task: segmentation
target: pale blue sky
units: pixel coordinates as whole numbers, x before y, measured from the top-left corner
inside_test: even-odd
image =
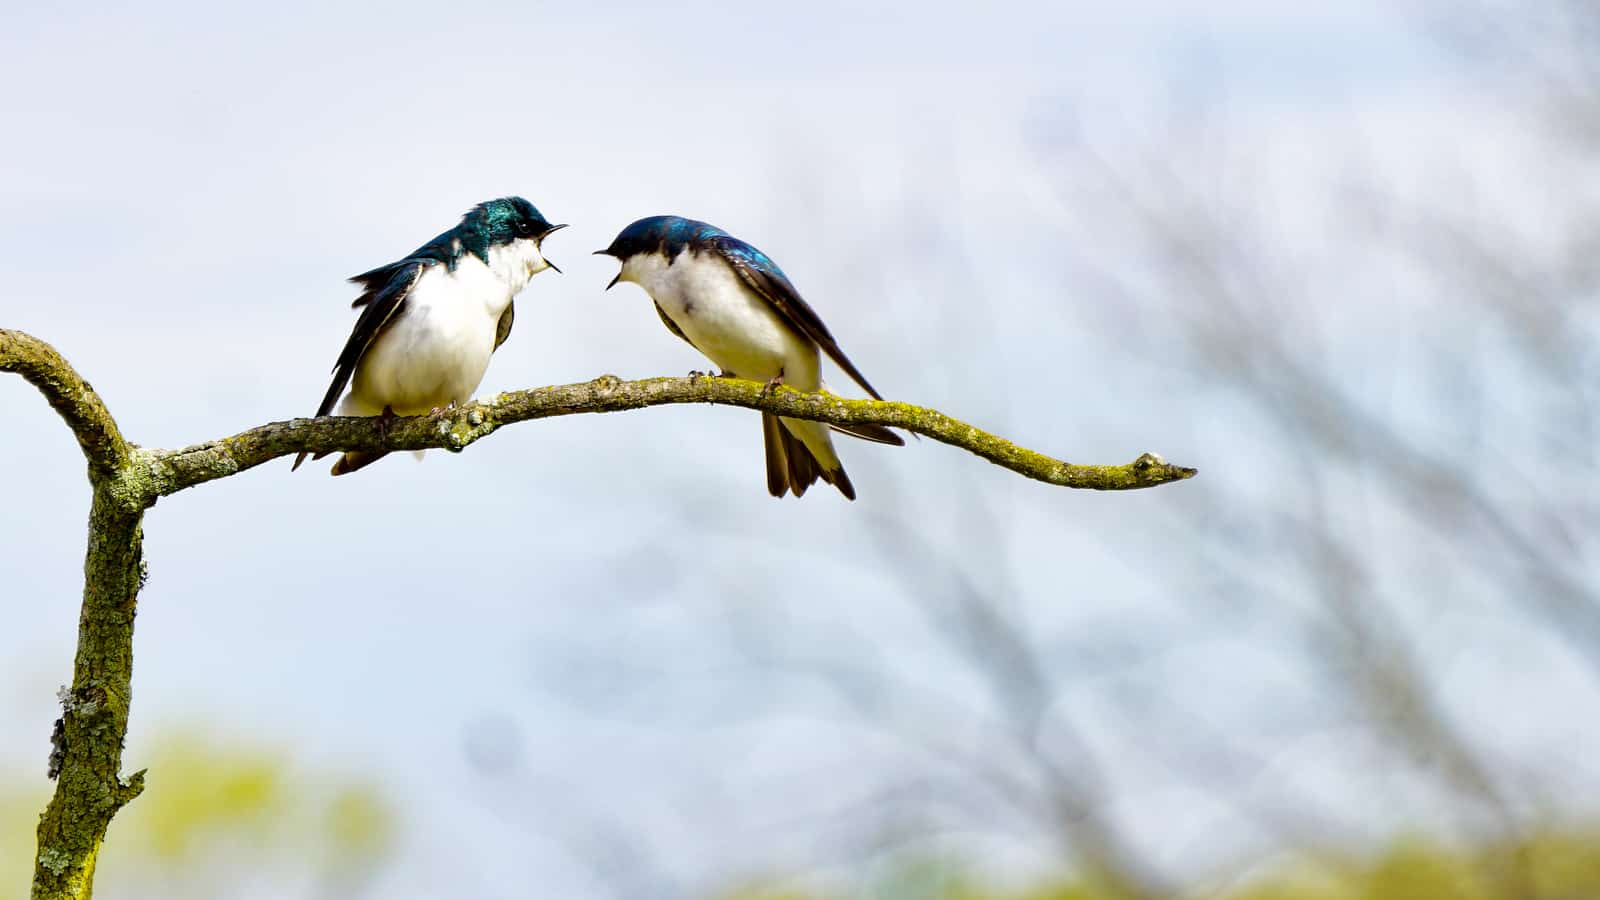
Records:
[[[1117,4],[743,4],[722,9],[651,4],[513,3],[352,9],[281,3],[241,11],[205,4],[14,9],[0,38],[0,76],[12,137],[0,147],[0,323],[51,340],[95,383],[133,441],[170,447],[313,411],[352,319],[345,277],[409,251],[486,197],[518,192],[570,227],[545,248],[567,274],[540,276],[519,299],[517,327],[479,393],[595,377],[676,374],[704,364],[664,331],[637,290],[601,291],[615,264],[589,254],[631,219],[664,211],[704,218],[756,243],[782,263],[878,387],[1080,461],[1123,462],[1148,449],[1206,469],[1219,461],[1204,432],[1176,427],[1182,399],[1149,390],[1146,366],[1080,330],[1074,303],[1095,303],[1057,277],[1045,167],[1027,133],[1070,109],[1088,129],[1157,118],[1187,91],[1221,96],[1255,134],[1333,133],[1357,110],[1435,108],[1439,65],[1387,3],[1137,2]],[[524,896],[530,877],[585,895],[588,875],[539,833],[605,812],[641,826],[688,885],[752,859],[750,842],[718,826],[782,817],[742,792],[737,772],[872,768],[874,756],[816,723],[740,724],[719,752],[695,740],[721,701],[667,683],[666,724],[603,716],[559,689],[601,660],[677,661],[718,654],[713,625],[744,606],[803,611],[918,660],[902,610],[882,609],[868,522],[908,496],[935,542],[957,533],[940,496],[973,490],[1012,510],[1009,577],[1038,596],[1073,587],[1107,597],[1119,615],[1183,622],[1107,536],[1137,528],[1184,488],[1111,498],[1052,492],[926,440],[900,451],[864,445],[841,449],[862,499],[852,507],[825,492],[782,503],[764,496],[756,418],[737,410],[680,408],[539,422],[507,430],[459,457],[396,459],[335,482],[318,465],[291,475],[286,461],[161,502],[146,521],[151,583],[141,598],[130,767],[158,731],[179,723],[285,744],[303,761],[376,773],[405,798],[412,845],[379,890],[382,896],[433,896],[464,865],[482,876],[481,897]],[[19,379],[0,379],[0,572],[7,627],[0,635],[0,763],[27,777],[42,773],[57,685],[69,680],[88,493],[72,438]],[[481,721],[507,723],[527,751],[520,789],[557,821],[507,824],[505,792],[471,774],[462,758],[462,731]],[[1019,410],[1088,383],[1137,393],[1040,417]],[[1218,682],[1249,684],[1260,670],[1244,655]],[[1144,813],[1195,830],[1158,797]]]

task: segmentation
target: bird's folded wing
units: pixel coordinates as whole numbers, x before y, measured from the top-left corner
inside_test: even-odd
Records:
[[[509,337],[514,323],[514,301],[508,303],[497,323],[496,335],[493,349],[497,350]]]
[[[365,286],[365,290],[352,306],[364,308],[334,367],[334,377],[317,413],[318,417],[328,415],[352,376],[355,368],[371,344],[402,308],[417,280],[427,267],[438,263],[413,259],[408,259],[350,279]]]
[[[664,326],[672,333],[693,347],[695,346],[693,343],[682,330],[668,315],[659,303],[653,303],[654,306]]]
[[[818,344],[826,354],[873,398],[881,400],[881,396],[847,357],[818,315],[806,302],[775,263],[754,247],[730,236],[716,236],[708,239],[707,244],[726,260],[745,284],[766,300],[792,327]]]

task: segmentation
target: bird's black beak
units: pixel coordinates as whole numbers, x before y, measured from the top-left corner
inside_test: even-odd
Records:
[[[537,243],[540,247],[542,252],[542,241],[551,234],[561,229],[568,227],[567,223],[551,225],[544,233],[539,236]],[[546,257],[545,261],[548,267],[560,274],[564,274],[562,270],[552,261]]]
[[[620,281],[621,273],[620,268],[618,273],[608,284],[605,289],[608,291]],[[608,248],[594,251],[592,255],[598,255],[615,256],[609,248]]]

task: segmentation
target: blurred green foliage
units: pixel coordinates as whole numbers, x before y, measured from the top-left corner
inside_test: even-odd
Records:
[[[1516,845],[1492,844],[1457,850],[1419,836],[1401,837],[1370,857],[1356,858],[1324,851],[1317,860],[1253,869],[1248,877],[1185,886],[1179,896],[1225,900],[1471,900],[1600,898],[1600,830],[1600,826],[1538,830]],[[895,867],[876,883],[857,892],[833,892],[789,886],[786,881],[749,885],[719,896],[719,900],[1125,900],[1120,896],[1071,879],[1050,880],[1022,887],[991,885],[961,867],[924,860]]]
[[[146,792],[114,821],[99,868],[98,897],[227,897],[229,885],[264,880],[285,885],[285,896],[349,896],[392,855],[396,837],[397,815],[377,787],[361,779],[300,771],[286,754],[251,746],[217,744],[192,733],[170,735],[143,757],[150,767]],[[1497,900],[1502,897],[1559,898],[1600,897],[1600,826],[1538,829],[1519,843],[1456,848],[1421,836],[1405,836],[1367,857],[1322,849],[1312,861],[1253,867],[1245,878],[1187,885],[1182,896],[1234,900]],[[959,864],[923,858],[893,866],[872,884],[853,894],[810,889],[785,879],[754,884],[720,895],[719,900],[1123,900],[1113,894],[1071,879],[1047,880],[1025,886],[991,884]],[[0,900],[19,900],[26,896],[34,844],[33,828],[49,792],[43,778],[26,789],[0,785]]]
[[[221,745],[192,732],[167,735],[149,753],[129,755],[149,768],[146,791],[114,819],[98,864],[96,896],[227,896],[226,884],[249,881],[304,886],[304,893],[325,894],[355,885],[375,871],[392,854],[398,817],[380,789],[363,779],[298,770],[287,754],[254,746]],[[35,841],[34,828],[51,789],[41,774],[33,785],[0,785],[0,900],[19,900],[27,896]]]

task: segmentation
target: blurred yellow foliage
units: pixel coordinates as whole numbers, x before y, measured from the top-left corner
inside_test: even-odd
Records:
[[[341,788],[327,807],[325,831],[342,858],[375,858],[385,855],[390,847],[394,836],[394,814],[381,794],[372,786],[360,785]]]
[[[1600,898],[1600,827],[1535,830],[1524,842],[1513,846],[1490,844],[1468,850],[1451,849],[1419,836],[1400,837],[1368,859],[1348,859],[1338,866],[1302,864],[1286,865],[1228,887],[1195,886],[1182,890],[1178,896],[1219,900],[1508,900]],[[1069,879],[1044,882],[1021,888],[986,885],[974,875],[923,862],[902,867],[872,887],[854,894],[750,885],[719,896],[723,900],[1123,900],[1118,896]]]
[[[131,842],[129,849],[169,864],[185,862],[201,843],[220,835],[249,839],[256,844],[264,843],[281,818],[286,806],[285,763],[281,758],[254,749],[218,751],[188,737],[168,738],[150,758],[146,798],[131,806],[115,822],[107,838],[108,847]]]
[[[329,882],[366,873],[389,856],[396,833],[396,814],[377,786],[358,780],[297,772],[287,754],[251,746],[220,745],[196,733],[176,733],[159,740],[151,752],[134,757],[149,768],[146,791],[113,820],[98,869],[97,894],[207,895],[211,885],[267,871],[287,880]],[[27,894],[38,816],[48,798],[49,787],[41,775],[35,788],[7,793],[0,784],[0,900],[20,900]]]

